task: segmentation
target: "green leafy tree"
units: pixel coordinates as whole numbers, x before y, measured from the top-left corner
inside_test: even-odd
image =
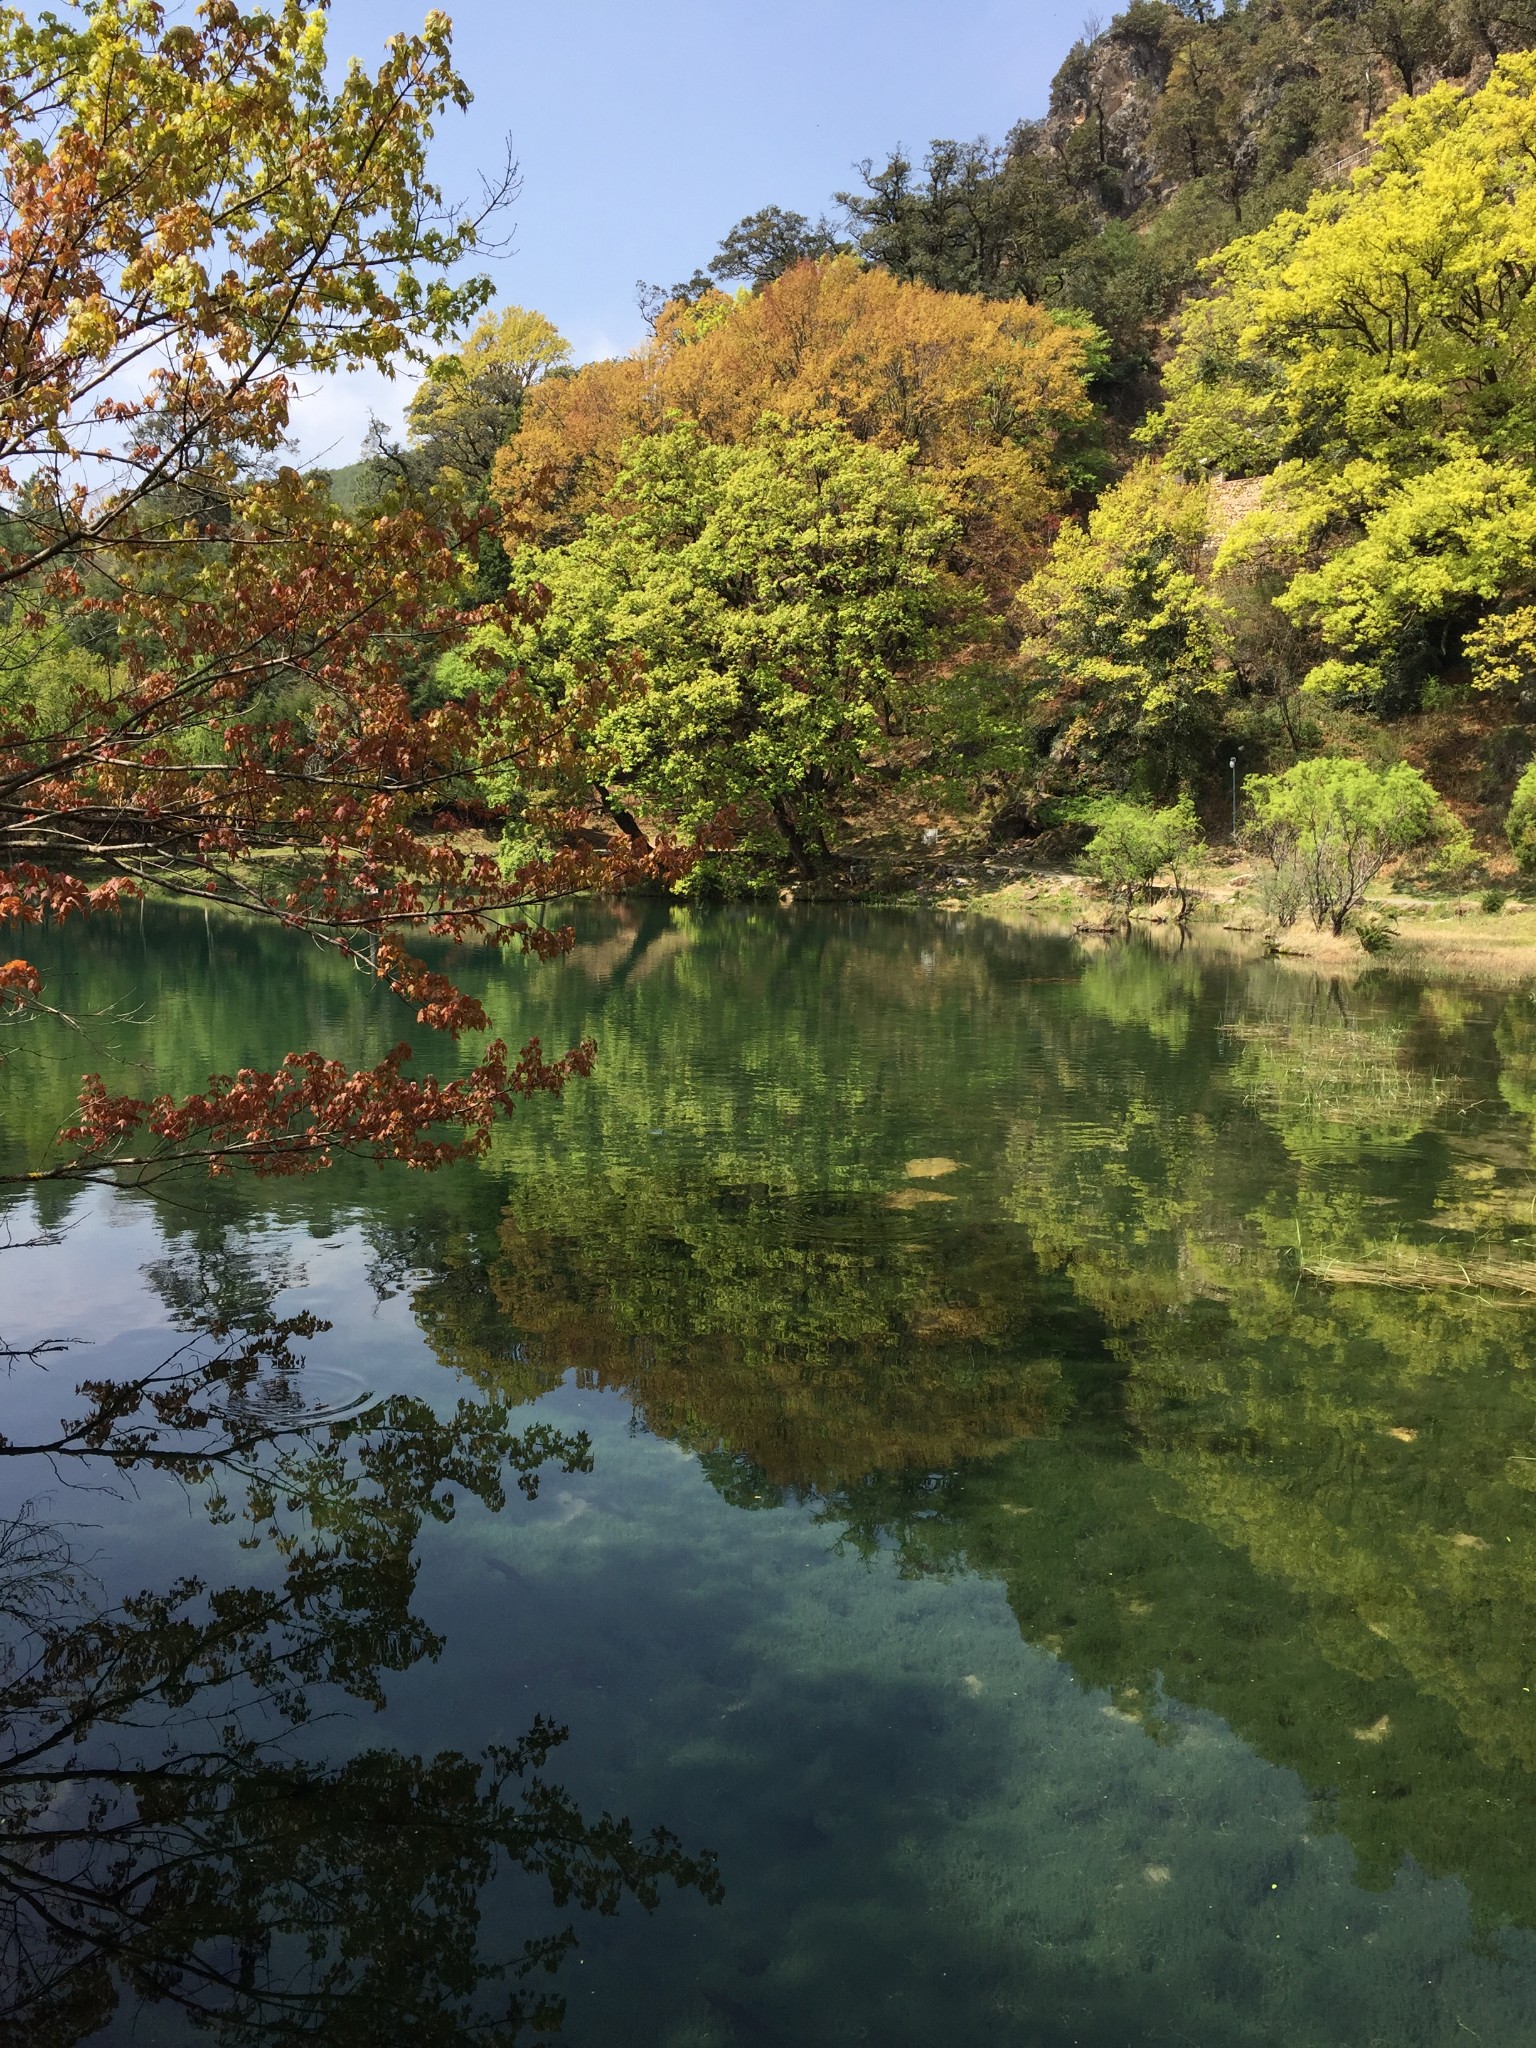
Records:
[[[481,319],[461,348],[434,357],[408,406],[406,445],[391,442],[377,421],[371,428],[358,498],[376,505],[393,487],[433,494],[452,505],[480,510],[485,507],[493,462],[499,450],[518,432],[528,392],[545,376],[568,369],[571,347],[549,320],[535,311],[513,305]],[[504,594],[508,583],[505,555],[493,532],[484,528],[475,537],[476,577],[467,595],[471,604],[484,604]],[[417,696],[423,676],[412,677]]]
[[[1536,530],[1536,479],[1528,465],[1508,460],[1491,462],[1469,449],[1423,474],[1407,478],[1363,519],[1363,535],[1312,570],[1297,573],[1277,602],[1298,623],[1312,626],[1338,654],[1313,668],[1306,682],[1312,691],[1391,709],[1410,700],[1415,679],[1445,669],[1462,651],[1470,655],[1473,683],[1488,689],[1504,679],[1520,647],[1503,615],[1469,631],[1469,623],[1511,591],[1527,586]]]
[[[898,149],[878,171],[870,159],[859,166],[865,190],[837,194],[856,229],[861,254],[905,280],[926,283],[939,289],[1003,297],[1046,298],[1061,255],[1084,234],[1063,183],[1048,159],[1029,146],[1034,137],[1022,130],[1003,146],[941,139],[931,144],[918,178],[910,161]]]
[[[549,593],[543,617],[501,643],[550,706],[574,704],[596,676],[608,680],[583,767],[613,816],[691,831],[731,812],[740,856],[754,874],[785,859],[806,874],[833,856],[841,803],[874,748],[901,727],[914,666],[939,650],[959,599],[940,562],[957,529],[938,492],[914,474],[912,451],[863,445],[833,425],[796,431],[770,419],[748,443],[719,447],[686,423],[633,444],[609,504],[568,547],[520,552],[513,560],[515,588]],[[522,772],[491,778],[496,797],[515,806],[527,798]]]
[[[1174,50],[1168,76],[1151,119],[1149,137],[1154,156],[1164,172],[1179,180],[1211,179],[1237,222],[1242,219],[1242,200],[1257,171],[1257,156],[1249,145],[1243,106],[1250,85],[1236,51],[1237,33],[1227,22],[1198,16],[1178,23],[1168,36]]]
[[[3,638],[3,652],[0,656],[0,718],[18,717],[30,719],[40,736],[67,730],[79,704],[105,698],[110,688],[110,667],[101,657],[75,641],[67,626],[28,631],[20,619],[15,617]]]
[[[847,248],[840,243],[824,217],[813,224],[804,215],[769,205],[739,221],[722,239],[716,255],[707,266],[708,278],[721,285],[744,278],[755,288],[763,287],[802,261],[819,259]]]
[[[1031,720],[1051,761],[1068,774],[1123,786],[1142,763],[1158,783],[1176,786],[1207,750],[1228,686],[1216,660],[1221,607],[1203,571],[1208,493],[1157,464],[1142,463],[1100,501],[1083,526],[1063,526],[1048,561],[1018,593]]]
[[[1296,890],[1320,930],[1326,922],[1337,936],[1389,860],[1436,840],[1453,840],[1458,830],[1454,819],[1423,774],[1403,762],[1383,771],[1360,761],[1315,757],[1298,763],[1282,774],[1250,778],[1245,787],[1251,817],[1250,836],[1278,873],[1295,878]]]
[[[543,314],[514,305],[481,319],[461,347],[434,357],[407,408],[407,443],[403,447],[391,441],[377,421],[369,432],[368,495],[376,495],[395,482],[413,489],[445,489],[461,500],[483,502],[495,454],[517,431],[528,391],[544,376],[569,366],[571,346]]]
[[[1425,73],[1448,65],[1455,50],[1455,28],[1449,9],[1439,0],[1374,0],[1365,10],[1364,24],[1374,52],[1390,67],[1405,94],[1414,94]]]
[[[1456,25],[1463,40],[1490,60],[1536,42],[1536,7],[1528,0],[1461,0],[1455,11]]]
[[[1204,837],[1191,799],[1185,794],[1172,806],[1158,809],[1111,798],[1090,806],[1085,814],[1096,828],[1082,856],[1082,869],[1108,891],[1112,899],[1123,901],[1127,915],[1138,896],[1149,894],[1160,872],[1168,871],[1180,900],[1180,918],[1187,914],[1191,866]]]

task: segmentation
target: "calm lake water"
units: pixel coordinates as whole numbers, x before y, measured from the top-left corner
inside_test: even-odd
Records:
[[[16,1196],[0,1216],[0,1341],[52,1348],[9,1369],[0,1474],[0,2041],[465,2044],[521,2037],[681,2048],[820,2043],[1518,2048],[1536,2039],[1536,1004],[1528,994],[1424,987],[1386,970],[1348,986],[1209,953],[1082,945],[937,914],[831,911],[584,909],[575,953],[552,967],[472,955],[456,964],[513,1042],[599,1040],[594,1078],[517,1115],[483,1163],[426,1178],[349,1163],[320,1178]],[[0,1165],[36,1163],[87,1068],[143,1093],[307,1046],[362,1061],[402,1036],[399,1007],[319,953],[247,926],[154,909],[35,951],[81,1027],[10,1030],[0,1075]],[[139,1408],[112,1449],[70,1436],[79,1384],[145,1377],[198,1398]]]

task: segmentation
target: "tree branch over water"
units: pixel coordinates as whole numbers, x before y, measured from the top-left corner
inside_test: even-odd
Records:
[[[118,7],[0,23],[0,210],[13,256],[0,284],[7,378],[0,409],[0,630],[0,926],[108,914],[145,891],[230,905],[325,944],[389,987],[429,1031],[490,1034],[482,1007],[398,943],[404,932],[554,954],[567,942],[534,914],[573,889],[669,880],[686,861],[677,846],[593,842],[506,872],[493,853],[452,830],[476,772],[491,759],[546,770],[581,740],[582,705],[548,706],[496,660],[474,657],[477,687],[446,703],[419,702],[412,681],[475,627],[526,614],[527,604],[479,605],[468,565],[491,515],[406,492],[352,520],[333,501],[327,479],[285,467],[290,404],[299,376],[422,362],[489,299],[488,278],[449,279],[479,252],[516,185],[510,164],[474,212],[446,207],[425,172],[433,121],[470,97],[452,65],[447,17],[432,12],[418,35],[392,37],[377,73],[354,65],[334,90],[327,84],[320,18],[295,7],[254,15],[220,3],[190,23]],[[363,1070],[300,1047],[269,1071],[242,1066],[193,1097],[120,1095],[91,1074],[60,1157],[19,1178],[86,1180],[243,1165],[266,1175],[312,1170],[351,1150],[428,1169],[484,1149],[491,1126],[525,1097],[558,1090],[591,1064],[587,1045],[554,1056],[492,1038],[457,1081],[408,1078],[404,1044]],[[0,1015],[47,1007],[35,962],[0,956]]]
[[[315,1759],[313,1729],[350,1700],[382,1707],[387,1676],[441,1655],[445,1640],[414,1609],[421,1532],[451,1519],[464,1496],[499,1511],[514,1488],[532,1499],[547,1465],[573,1475],[591,1467],[587,1440],[538,1425],[516,1430],[504,1404],[466,1399],[445,1416],[409,1396],[364,1401],[344,1417],[304,1408],[300,1342],[325,1329],[313,1316],[280,1319],[251,1308],[240,1327],[212,1324],[151,1371],[84,1382],[52,1438],[4,1445],[4,1457],[94,1473],[170,1477],[195,1490],[214,1526],[236,1525],[255,1572],[227,1585],[196,1572],[113,1600],[73,1553],[69,1532],[29,1506],[0,1526],[0,2040],[67,2042],[95,2033],[123,1998],[178,2008],[226,2043],[270,2040],[499,2042],[559,2024],[562,2003],[552,1977],[578,1943],[569,1915],[657,1905],[664,1882],[720,1897],[715,1860],[607,1813],[589,1819],[546,1770],[569,1731],[538,1715],[517,1743],[423,1757],[376,1745],[337,1763]],[[510,1907],[529,1930],[521,1940],[504,1932]],[[482,1926],[494,1887],[497,1936]]]

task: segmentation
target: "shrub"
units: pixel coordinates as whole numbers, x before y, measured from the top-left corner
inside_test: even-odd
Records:
[[[1515,788],[1506,821],[1506,835],[1523,873],[1536,873],[1536,762],[1532,762],[1525,770]]]
[[[1301,761],[1282,774],[1253,778],[1245,785],[1251,816],[1250,839],[1309,909],[1318,929],[1327,923],[1338,936],[1386,862],[1416,847],[1459,839],[1460,826],[1421,772],[1401,762],[1384,771],[1352,759],[1316,758]]]
[[[1255,895],[1266,922],[1277,932],[1289,929],[1299,916],[1305,900],[1304,878],[1298,863],[1293,860],[1272,867],[1258,876],[1255,886]]]
[[[1508,899],[1508,892],[1496,887],[1491,887],[1484,891],[1480,899],[1480,907],[1484,914],[1494,916],[1501,913]]]
[[[1138,896],[1146,895],[1159,874],[1167,870],[1180,900],[1180,921],[1188,914],[1192,870],[1204,838],[1190,798],[1185,795],[1175,805],[1157,809],[1120,799],[1103,799],[1084,807],[1079,815],[1096,828],[1082,856],[1081,869],[1107,890],[1112,900],[1122,898],[1127,914]]]

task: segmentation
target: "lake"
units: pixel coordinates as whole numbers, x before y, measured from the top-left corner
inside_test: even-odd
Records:
[[[582,907],[574,952],[550,966],[471,952],[452,963],[512,1042],[598,1040],[594,1076],[512,1118],[484,1160],[426,1177],[347,1160],[323,1176],[11,1192],[0,1219],[0,1340],[12,1347],[0,1472],[0,2040],[19,2043],[292,2043],[1016,2044],[1022,2048],[1536,2045],[1536,1003],[1527,992],[1421,985],[1381,962],[1350,983],[1207,948],[1098,943],[919,910]],[[0,1033],[0,1163],[41,1161],[86,1069],[142,1093],[309,1046],[360,1063],[410,1033],[391,999],[320,951],[247,924],[156,906],[29,945],[73,1027],[42,1020]],[[77,1429],[89,1384],[129,1388],[115,1431]]]

